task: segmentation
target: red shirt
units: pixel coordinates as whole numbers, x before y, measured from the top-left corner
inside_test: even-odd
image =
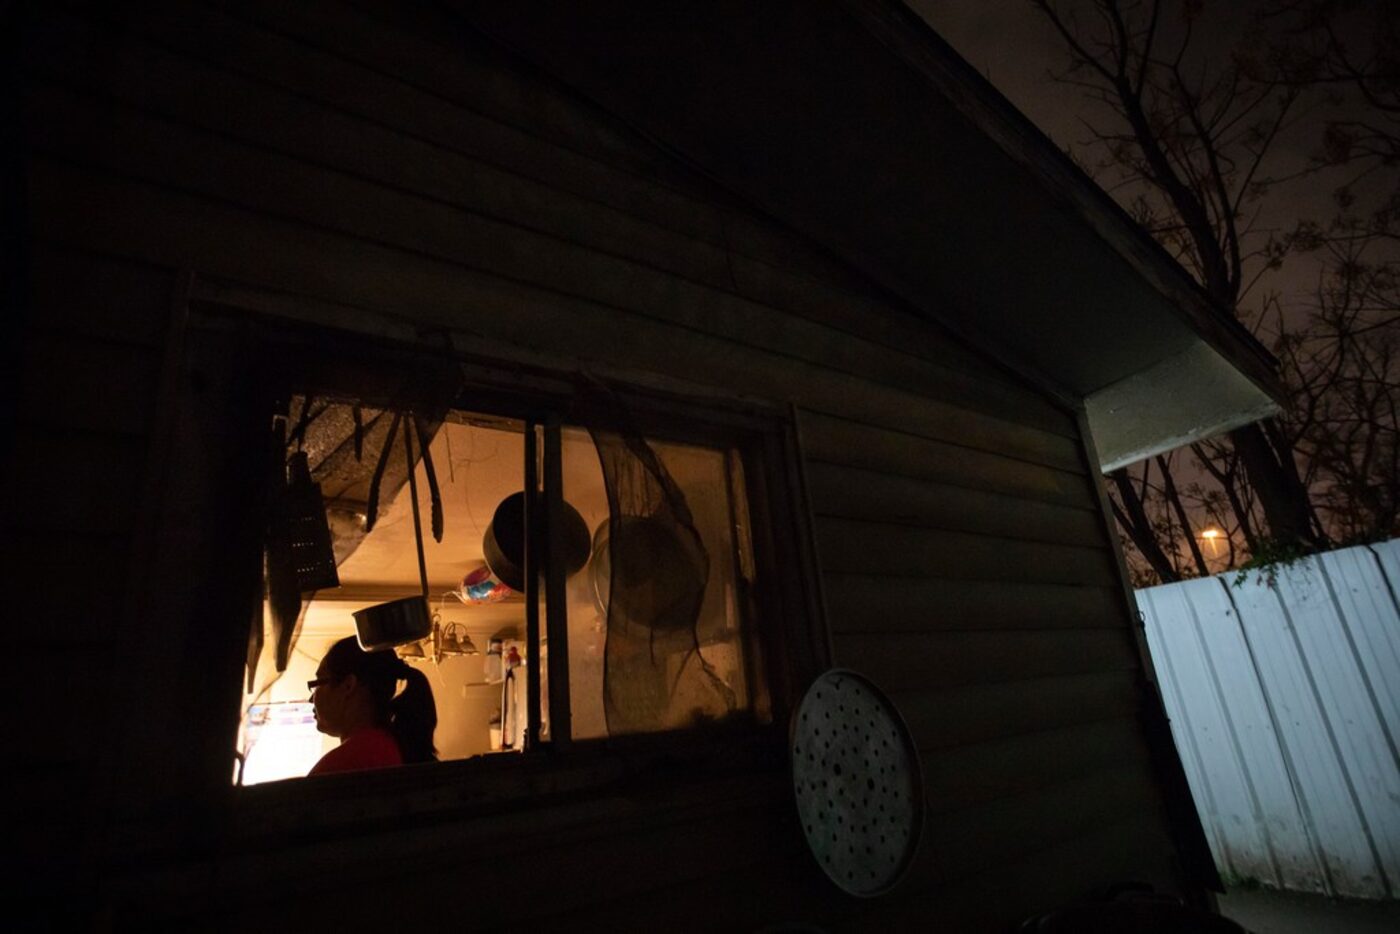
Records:
[[[369,727],[357,731],[344,739],[338,747],[324,754],[307,775],[312,776],[341,772],[381,768],[402,765],[403,759],[397,741],[387,730],[379,727]]]

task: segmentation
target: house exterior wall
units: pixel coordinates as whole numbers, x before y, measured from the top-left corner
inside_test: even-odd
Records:
[[[459,925],[635,925],[652,916],[674,928],[720,929],[804,920],[830,929],[946,925],[993,930],[1126,878],[1180,892],[1184,884],[1139,713],[1150,701],[1119,575],[1077,418],[906,310],[841,262],[740,205],[681,164],[453,22],[388,3],[254,2],[99,12],[84,4],[29,4],[22,15],[20,108],[29,231],[28,328],[9,487],[7,558],[26,580],[19,611],[47,625],[29,652],[62,660],[62,677],[31,677],[25,703],[45,713],[14,724],[19,835],[37,892],[66,878],[72,911],[101,910],[118,921],[196,915],[226,923],[439,920]],[[212,651],[236,679],[241,633],[200,641],[186,631],[193,595],[163,581],[159,600],[138,591],[152,553],[232,554],[197,515],[174,516],[161,495],[173,485],[208,503],[241,466],[219,459],[221,429],[169,410],[184,392],[177,340],[191,300],[402,341],[793,406],[833,663],[862,671],[893,695],[922,753],[928,814],[920,855],[896,894],[866,903],[841,896],[806,855],[777,749],[760,750],[747,770],[710,770],[681,785],[565,796],[491,813],[446,809],[451,794],[380,775],[376,791],[416,802],[411,819],[389,820],[340,783],[316,812],[270,797],[265,829],[217,778],[234,723],[201,693],[214,674],[189,663]],[[465,907],[434,896],[467,875],[512,904]],[[93,594],[129,626],[94,624]],[[172,461],[171,432],[204,439]],[[154,712],[159,729],[131,726],[132,705]],[[236,378],[226,360],[209,380]]]

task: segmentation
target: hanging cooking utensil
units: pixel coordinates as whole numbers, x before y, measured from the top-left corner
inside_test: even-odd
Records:
[[[692,631],[708,579],[708,558],[687,528],[657,517],[622,515],[615,521],[603,520],[595,534],[592,549],[591,581],[598,611],[606,616],[610,608],[629,623],[640,625],[655,635],[684,634]]]
[[[811,853],[832,882],[851,895],[866,897],[880,896],[894,888],[912,864],[923,826],[924,804],[922,775],[916,743],[894,703],[864,676],[850,670],[832,669],[819,676],[806,693],[793,716],[790,739],[792,778],[799,818]]]
[[[272,547],[274,522],[273,516],[281,486],[286,477],[282,472],[286,450],[285,419],[279,416],[273,419],[265,455],[266,483],[265,504],[267,513],[263,531],[264,539],[265,581],[270,614],[275,622],[278,617],[270,610],[289,593],[296,598],[296,607],[292,610],[293,618],[300,608],[300,595],[288,585],[292,575],[283,575],[280,580],[274,580]],[[253,693],[257,669],[265,643],[265,624],[263,611],[259,606],[251,618],[246,660],[246,692]]]
[[[365,527],[366,532],[372,531],[378,516],[378,504],[381,486],[398,428],[402,420],[402,413],[395,412],[386,433],[379,457],[371,479],[367,497]],[[412,465],[410,464],[409,476],[412,477]]]
[[[444,518],[441,496],[430,452],[430,439],[427,426],[421,418],[411,415],[410,420],[417,432],[420,455],[429,489],[431,516],[431,529],[435,541],[441,543],[444,530]]]
[[[294,439],[299,447],[307,425],[316,417],[310,413],[312,400],[308,397],[303,406],[298,428],[290,438],[283,438],[284,423],[279,418],[274,429],[275,451],[271,477],[272,493],[266,545],[268,601],[273,625],[276,671],[285,670],[301,612],[304,594],[340,586],[326,510],[320,487],[311,478],[307,453],[297,449],[288,460],[284,450]]]
[[[492,575],[514,591],[523,592],[525,587],[525,492],[521,491],[508,496],[497,506],[483,539],[483,556]],[[564,501],[561,520],[563,562],[566,576],[571,576],[582,568],[589,559],[590,539],[587,523],[571,505]]]
[[[354,458],[357,462],[362,461],[364,432],[364,428],[362,408],[358,401],[352,405],[353,436],[352,434]]]
[[[289,549],[295,568],[299,590],[302,594],[340,586],[325,506],[320,486],[312,480],[307,453],[297,450],[288,463],[288,482],[280,499],[278,533]]]
[[[441,496],[430,452],[430,435],[426,422],[410,413],[406,415],[396,412],[386,433],[380,455],[371,478],[367,497],[365,527],[367,532],[372,530],[377,520],[381,487],[394,441],[400,425],[407,420],[404,430],[406,435],[416,432],[419,442],[419,453],[424,469],[429,489],[431,512],[431,529],[435,541],[441,542],[444,530],[444,516]],[[357,408],[355,412],[355,439],[357,460],[360,455],[362,429]],[[413,476],[413,466],[410,461],[409,468],[410,483]]]
[[[428,585],[413,455],[413,429],[405,426],[404,443],[421,589],[420,595],[401,599],[363,609],[352,614],[355,620],[359,645],[366,651],[375,651],[419,641],[429,636],[433,630],[428,598]],[[371,505],[377,505],[378,481],[382,478],[389,445],[403,417],[396,413],[385,444],[385,452],[376,468],[374,484],[371,488]],[[408,413],[409,425],[413,425],[412,414]]]

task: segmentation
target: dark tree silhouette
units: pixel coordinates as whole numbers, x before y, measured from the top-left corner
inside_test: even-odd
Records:
[[[1394,130],[1400,123],[1394,32],[1376,31],[1372,52],[1361,57],[1340,38],[1333,8],[1355,6],[1338,0],[1298,0],[1258,12],[1239,41],[1226,48],[1201,28],[1203,3],[1153,0],[1030,0],[1063,40],[1070,66],[1056,79],[1082,92],[1099,119],[1085,121],[1088,138],[1074,154],[1194,276],[1216,303],[1256,329],[1268,324],[1292,395],[1287,413],[1191,448],[1204,478],[1220,487],[1176,483],[1169,459],[1157,458],[1159,482],[1151,483],[1149,464],[1112,478],[1120,527],[1159,580],[1207,571],[1187,514],[1210,517],[1226,528],[1233,565],[1236,533],[1255,559],[1319,550],[1334,540],[1386,534],[1394,528],[1393,494],[1373,492],[1394,456],[1394,311],[1393,266],[1360,263],[1338,247],[1392,235],[1400,201],[1392,197],[1361,221],[1304,224],[1283,237],[1258,228],[1259,209],[1280,185],[1346,163],[1365,173],[1394,168],[1400,151]],[[1299,250],[1333,250],[1312,318],[1305,329],[1290,328],[1283,316],[1248,315],[1244,303],[1260,279]],[[1278,140],[1302,120],[1317,121],[1324,151],[1307,166],[1285,166],[1276,154]],[[1369,105],[1364,116],[1320,120],[1308,101],[1336,102],[1344,90]],[[1368,503],[1364,517],[1344,505],[1351,496]],[[1172,559],[1184,538],[1191,562]],[[1391,318],[1373,314],[1388,306]]]

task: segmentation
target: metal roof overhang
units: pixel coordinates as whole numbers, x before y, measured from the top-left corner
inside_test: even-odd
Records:
[[[902,300],[1070,404],[1084,406],[1104,471],[1277,412],[1281,391],[1272,357],[1092,182],[911,12],[894,0],[682,0],[661,4],[601,0],[572,4],[525,0],[502,4],[458,1],[455,6],[468,21],[758,208],[836,252]]]

